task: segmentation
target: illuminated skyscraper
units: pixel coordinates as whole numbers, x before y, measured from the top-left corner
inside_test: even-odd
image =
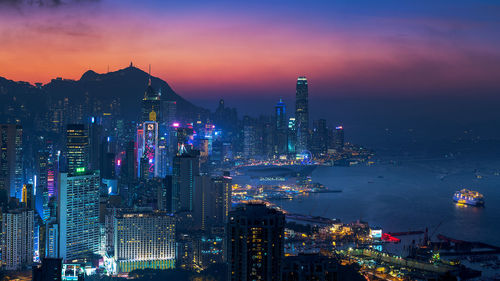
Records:
[[[148,85],[144,94],[144,97],[142,101],[141,116],[141,118],[140,122],[142,123],[146,121],[150,121],[150,114],[153,110],[156,114],[161,114],[161,104],[160,95],[155,91],[151,85],[151,78],[149,78]],[[160,120],[159,117],[158,120]]]
[[[68,171],[71,174],[75,173],[77,169],[84,168],[88,168],[89,157],[88,150],[88,145],[89,143],[87,131],[83,124],[67,124],[67,149]]]
[[[335,130],[334,139],[334,145],[336,150],[342,150],[344,147],[344,131],[343,126],[337,126]]]
[[[297,145],[296,149],[297,153],[301,153],[303,151],[308,149],[309,125],[308,95],[308,83],[306,77],[298,77],[297,81],[296,90],[296,110],[295,115],[296,123]]]
[[[2,188],[7,192],[7,196],[20,198],[21,196],[23,171],[22,162],[22,142],[23,130],[21,125],[5,124],[0,125],[0,189]]]
[[[158,137],[158,123],[153,120],[151,121],[147,121],[143,123],[143,127],[142,156],[147,159],[147,165],[144,167],[140,167],[142,170],[143,168],[147,169],[148,178],[158,177],[159,160]],[[141,174],[145,175],[147,171],[141,171]]]
[[[267,208],[264,204],[254,203],[239,206],[236,210],[229,213],[228,232],[227,242],[229,271],[228,269],[229,280],[237,281],[262,280],[281,280],[281,267],[284,254],[284,232],[285,218],[284,214],[274,209]]]
[[[35,196],[33,186],[32,184],[24,184],[22,190],[22,196],[21,201],[25,207],[26,208],[30,210],[34,210],[35,208]]]
[[[69,260],[85,258],[94,253],[98,253],[99,247],[99,199],[100,177],[98,171],[90,172],[85,171],[85,168],[78,168],[73,175],[66,173],[60,173],[58,182],[59,186],[59,234],[60,238],[59,251],[59,256],[65,260]]]
[[[114,216],[114,247],[115,273],[126,273],[138,269],[152,268],[153,269],[163,269],[174,268],[176,255],[175,250],[175,218],[171,215],[161,212],[138,212],[136,213],[125,213]]]
[[[292,117],[290,117],[288,122],[287,139],[287,153],[293,155],[296,153],[296,143],[297,139],[296,128],[296,119]]]
[[[275,107],[275,133],[276,131],[275,138],[275,153],[279,155],[284,155],[287,151],[287,128],[286,107],[284,103],[281,98]]]

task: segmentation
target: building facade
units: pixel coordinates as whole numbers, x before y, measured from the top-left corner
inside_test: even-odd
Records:
[[[229,280],[237,281],[258,280],[281,280],[281,269],[284,253],[284,232],[285,218],[284,214],[274,209],[267,208],[264,204],[256,203],[249,203],[251,204],[241,205],[234,211],[230,212],[229,217],[227,243],[228,263],[229,267],[228,274]]]
[[[166,269],[175,267],[176,248],[175,245],[175,218],[166,212],[138,212],[124,213],[116,215],[114,219],[114,269],[115,273],[126,273],[136,269],[143,269],[147,268],[158,269]]]
[[[7,196],[20,198],[21,196],[23,172],[22,167],[22,145],[23,131],[22,126],[11,124],[2,124],[0,127],[0,188],[2,188],[6,191]]]
[[[94,171],[88,172],[84,171],[71,176],[67,173],[60,173],[58,182],[59,186],[59,202],[58,206],[59,228],[59,256],[65,260],[81,259],[86,258],[93,254],[98,253],[100,244],[99,229],[99,198],[100,178],[99,171]]]
[[[303,151],[308,149],[309,127],[309,118],[308,95],[308,82],[306,77],[298,77],[296,87],[296,108],[295,115],[296,123],[297,145],[296,149],[297,153],[302,153]]]
[[[34,210],[30,210],[25,208],[14,209],[2,213],[2,260],[1,260],[5,270],[20,270],[31,266],[33,262],[34,251]]]

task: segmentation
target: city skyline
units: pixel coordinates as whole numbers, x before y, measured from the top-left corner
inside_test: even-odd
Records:
[[[237,96],[244,99],[254,95],[262,97],[270,93],[283,96],[293,94],[292,81],[300,75],[311,77],[311,89],[318,97],[375,96],[391,97],[448,96],[479,94],[486,95],[498,92],[500,52],[492,46],[498,45],[498,16],[500,9],[494,1],[482,1],[472,4],[461,0],[451,7],[444,2],[436,3],[430,1],[414,4],[385,1],[375,4],[365,1],[358,4],[334,3],[315,1],[304,7],[300,2],[232,3],[224,1],[209,4],[197,3],[184,5],[154,1],[138,4],[132,1],[65,1],[60,5],[38,6],[21,4],[26,1],[2,1],[1,35],[7,39],[0,49],[2,70],[0,75],[8,79],[46,83],[57,77],[76,79],[89,68],[101,73],[122,68],[132,61],[144,70],[152,63],[153,74],[169,82],[176,91],[188,98],[221,95]]]
[[[329,280],[333,281],[494,280],[500,279],[500,129],[500,48],[500,4],[498,0],[382,1],[207,1],[63,0],[0,0],[0,280],[93,280],[176,280],[267,281]]]

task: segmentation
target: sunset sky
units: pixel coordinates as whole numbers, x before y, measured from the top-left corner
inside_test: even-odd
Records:
[[[198,1],[157,1],[113,0],[63,1],[61,5],[47,4],[41,7],[24,3],[31,1],[0,0],[0,76],[10,79],[46,83],[56,77],[78,79],[88,68],[100,73],[125,67],[131,62],[146,71],[151,63],[153,75],[168,81],[175,91],[186,97],[200,98],[217,94],[221,95],[264,96],[269,94],[286,95],[294,93],[294,81],[298,75],[305,75],[310,79],[311,90],[318,96],[395,96],[492,94],[500,92],[500,1],[425,1],[372,1]]]

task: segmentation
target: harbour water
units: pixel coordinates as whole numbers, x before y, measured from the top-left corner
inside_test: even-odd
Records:
[[[359,219],[367,222],[372,226],[382,227],[385,232],[398,232],[429,229],[429,234],[441,234],[458,239],[469,241],[479,241],[500,246],[500,160],[473,160],[461,158],[446,159],[446,158],[431,160],[411,160],[392,163],[381,161],[371,166],[335,167],[318,167],[312,174],[312,180],[323,184],[330,189],[342,189],[341,193],[330,193],[312,194],[302,199],[273,202],[290,212],[341,219],[344,223]],[[485,196],[485,206],[480,208],[456,205],[451,199],[455,191],[465,187],[478,191]]]

